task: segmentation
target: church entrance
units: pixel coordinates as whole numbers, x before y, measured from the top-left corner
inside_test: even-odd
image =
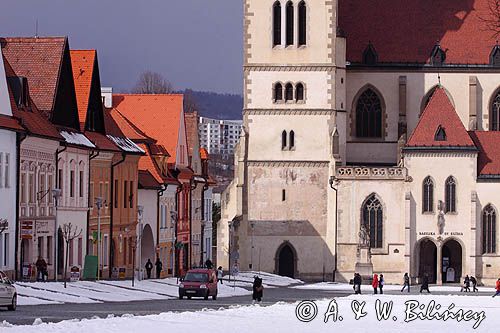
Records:
[[[290,244],[284,243],[278,250],[277,267],[278,265],[278,274],[281,276],[286,276],[294,279],[295,271],[295,262],[296,260],[295,256],[295,252],[292,248]]]
[[[422,281],[423,277],[427,276],[429,283],[436,283],[437,275],[437,248],[434,242],[428,239],[424,239],[420,241],[419,258],[419,280]]]
[[[443,283],[459,283],[462,275],[462,247],[456,240],[452,239],[446,242],[442,247],[442,275],[443,275],[442,279]]]

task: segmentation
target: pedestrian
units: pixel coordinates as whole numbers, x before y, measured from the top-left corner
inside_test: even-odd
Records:
[[[217,269],[217,277],[221,284],[223,284],[223,279],[222,281],[223,275],[223,271],[222,266],[219,266]]]
[[[372,286],[374,290],[374,294],[377,294],[379,281],[378,279],[378,275],[374,273],[372,281]]]
[[[153,265],[150,259],[148,258],[147,262],[145,266],[146,271],[147,275],[147,279],[151,279],[151,274],[153,266]]]
[[[211,269],[213,268],[213,264],[210,259],[208,259],[205,261],[205,265],[207,269]]]
[[[420,289],[420,293],[421,293],[425,290],[429,293],[430,293],[429,288],[429,283],[427,275],[424,275],[422,282],[421,288]]]
[[[491,297],[494,297],[500,295],[500,278],[498,278],[498,280],[496,282],[496,293]]]
[[[404,284],[402,289],[401,290],[402,293],[407,286],[408,292],[409,294],[410,290],[410,279],[408,273],[405,273],[404,276]]]
[[[46,261],[41,257],[43,256],[39,256],[35,264],[35,265],[37,269],[37,281],[45,281],[47,277],[48,279],[47,265]]]
[[[161,262],[159,257],[158,256],[155,263],[156,269],[156,278],[159,279],[160,279],[160,275],[162,270],[162,262]]]
[[[253,291],[252,295],[253,303],[255,303],[255,301],[261,302],[263,295],[263,287],[262,280],[260,277],[256,276],[254,278],[253,287]]]
[[[473,292],[478,292],[477,283],[477,281],[475,277],[473,276],[470,277],[470,281],[472,284],[473,288]]]
[[[380,274],[379,279],[379,288],[380,294],[383,294],[383,287],[385,283],[385,281],[383,275],[384,274]]]
[[[470,292],[470,279],[468,275],[465,276],[467,277],[465,277],[463,286],[461,290],[462,291],[466,292]]]
[[[359,273],[355,273],[354,279],[353,283],[354,283],[355,290],[355,294],[361,294],[361,289],[362,279],[360,274]]]

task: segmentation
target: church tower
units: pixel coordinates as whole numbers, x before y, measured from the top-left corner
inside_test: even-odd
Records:
[[[335,193],[329,186],[329,180],[335,171],[335,166],[345,161],[346,114],[345,109],[345,39],[337,29],[337,2],[328,0],[244,0],[244,108],[243,112],[245,136],[240,143],[243,155],[241,218],[233,221],[231,263],[237,260],[242,269],[257,269],[305,279],[331,278],[335,267]]]

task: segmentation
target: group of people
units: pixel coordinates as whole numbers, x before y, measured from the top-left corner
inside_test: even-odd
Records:
[[[477,281],[475,277],[474,276],[468,277],[470,276],[466,275],[463,285],[461,289],[461,292],[470,292],[470,287],[472,283],[473,291],[473,292],[477,292],[478,290],[477,285]]]
[[[383,295],[383,288],[385,284],[385,282],[383,274],[378,275],[374,273],[372,280],[372,285],[374,292],[374,294],[378,294],[378,292]],[[353,280],[353,287],[355,294],[361,294],[361,290],[362,278],[360,274],[356,272],[354,275]]]
[[[154,265],[156,268],[156,278],[159,279],[161,274],[162,268],[163,270],[163,265],[159,257],[158,256]],[[147,275],[147,279],[151,279],[151,275],[153,267],[153,264],[150,259],[148,259],[146,264],[145,267]]]
[[[46,281],[48,278],[48,273],[47,264],[43,257],[39,256],[35,264],[37,271],[37,281]]]

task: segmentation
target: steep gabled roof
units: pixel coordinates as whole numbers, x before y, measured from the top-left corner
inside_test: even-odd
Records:
[[[474,144],[454,108],[443,87],[438,87],[435,91],[423,112],[419,121],[408,141],[406,149],[418,148],[435,149],[460,148],[475,149]]]
[[[155,140],[147,135],[125,116],[121,112],[115,108],[111,108],[113,109],[109,109],[109,113],[120,130],[124,135],[132,140],[139,142],[155,142]]]
[[[154,95],[138,94],[113,94],[113,106],[131,122],[148,136],[156,139],[158,143],[164,146],[171,155],[174,162],[176,157],[183,105],[183,94],[158,94]]]
[[[479,176],[493,176],[491,175],[500,176],[500,131],[471,131],[469,133],[479,151],[477,166]]]
[[[187,139],[189,156],[192,157],[195,148],[199,147],[199,143],[198,124],[199,120],[197,112],[190,112],[185,114],[186,133]]]
[[[490,53],[496,43],[493,31],[488,28],[488,20],[492,18],[489,8],[489,0],[424,0],[412,1],[390,0],[339,0],[339,27],[347,36],[347,61],[361,63],[364,49],[371,43],[377,52],[379,63],[417,63],[422,64],[429,63],[432,50],[438,41],[446,55],[445,63],[452,64],[488,64]]]
[[[73,72],[73,76],[75,84],[75,89],[77,101],[79,118],[81,128],[83,129],[86,121],[93,73],[94,64],[96,56],[96,50],[71,50],[71,59]]]

